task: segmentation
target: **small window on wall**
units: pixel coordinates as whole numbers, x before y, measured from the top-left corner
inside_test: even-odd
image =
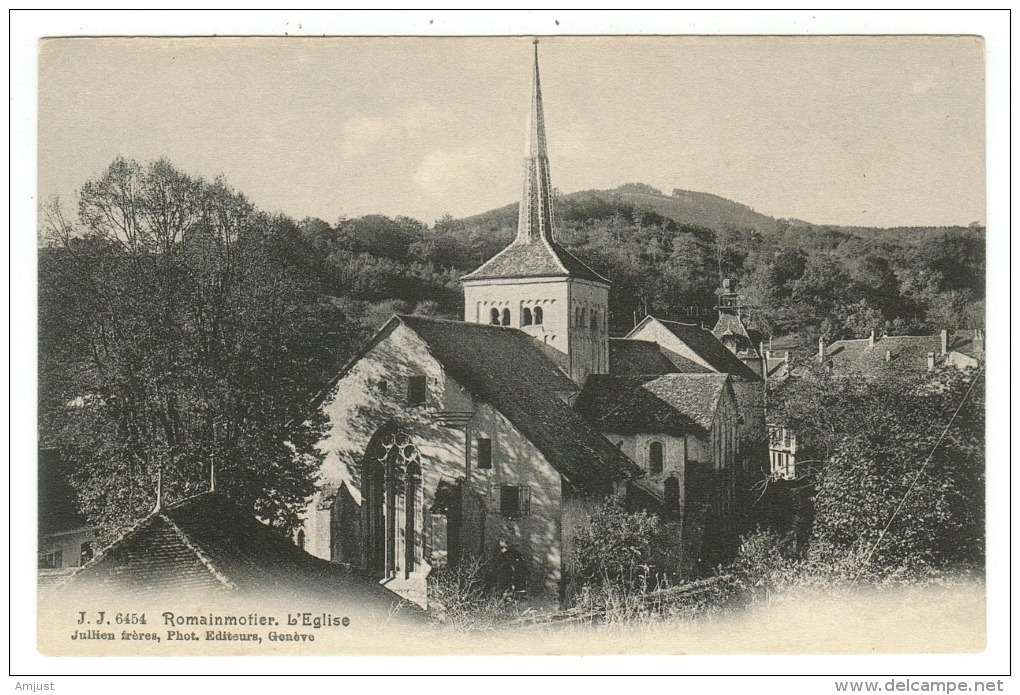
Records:
[[[543,325],[543,309],[540,307],[535,307],[533,314],[534,318],[534,325]]]
[[[304,549],[306,541],[305,531],[302,529],[297,532],[296,542],[297,546]]]
[[[38,556],[38,569],[59,569],[63,566],[62,559],[62,552],[59,548],[54,550],[40,552]]]
[[[91,541],[86,541],[81,544],[79,562],[79,566],[82,566],[89,562],[94,556],[94,548]]]
[[[531,309],[527,307],[522,309],[521,324],[523,326],[528,326],[532,325],[533,321],[533,317]]]
[[[661,442],[654,441],[649,444],[649,464],[648,468],[651,475],[662,475],[664,458],[663,451],[663,446]]]
[[[509,309],[505,308],[502,312],[502,326],[510,326],[511,322],[511,314]]]
[[[476,442],[476,467],[481,470],[488,470],[492,468],[492,440],[489,438],[483,438],[479,437]]]
[[[413,376],[408,379],[407,394],[407,402],[412,405],[420,405],[426,403],[426,380],[424,376]]]
[[[514,485],[499,485],[499,512],[501,516],[512,518],[517,518],[527,516],[530,512],[530,488],[526,486]]]
[[[492,308],[490,312],[490,324],[495,325],[500,325],[500,314],[498,309]]]

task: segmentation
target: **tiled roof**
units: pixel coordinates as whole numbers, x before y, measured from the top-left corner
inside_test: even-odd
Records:
[[[985,341],[981,332],[972,330],[960,330],[949,336],[948,347],[949,350],[961,353],[979,360],[985,359]]]
[[[220,493],[204,493],[149,515],[71,576],[61,589],[73,591],[78,586],[116,589],[119,594],[136,595],[237,590],[247,595],[261,595],[268,590],[279,591],[281,595],[328,596],[371,609],[387,610],[400,601],[373,582],[355,579],[336,564],[314,557],[292,543],[278,531],[260,522]]]
[[[516,240],[476,270],[464,276],[462,280],[540,277],[573,277],[606,284],[611,283],[567,251],[558,242],[542,239],[527,241]]]
[[[577,391],[577,386],[544,355],[538,343],[531,337],[516,329],[414,316],[397,316],[399,320],[419,335],[450,376],[480,399],[492,405],[531,441],[564,478],[580,489],[603,486],[607,482],[632,477],[640,473],[640,469],[614,447],[561,398],[563,394]]]
[[[831,362],[835,370],[865,374],[878,374],[885,370],[926,372],[928,367],[928,353],[935,353],[937,362],[942,360],[940,336],[887,336],[875,340],[873,345],[870,339],[840,340],[829,345],[825,351],[827,361]]]
[[[618,376],[657,375],[681,372],[686,373],[713,373],[710,369],[663,348],[651,341],[621,338],[609,338],[609,360],[610,374]]]
[[[730,374],[748,380],[757,381],[761,379],[755,372],[726,348],[712,332],[693,324],[687,324],[659,319],[655,319],[671,332],[710,365],[716,371],[725,374]]]
[[[590,377],[576,403],[576,408],[603,430],[621,434],[646,433],[699,434],[710,429],[729,377],[725,374],[669,374],[658,376],[619,376],[597,375]]]

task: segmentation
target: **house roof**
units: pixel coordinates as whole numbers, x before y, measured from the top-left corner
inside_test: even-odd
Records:
[[[540,238],[532,240],[517,239],[473,272],[463,276],[462,280],[527,278],[534,277],[571,277],[606,284],[612,284],[565,249],[557,241]]]
[[[576,402],[576,409],[604,430],[622,434],[642,433],[697,434],[707,432],[711,427],[729,378],[727,374],[676,374],[631,376],[592,375]]]
[[[640,475],[640,468],[621,453],[564,401],[564,394],[577,393],[578,387],[543,353],[539,344],[525,333],[516,329],[415,316],[395,317],[419,336],[449,375],[478,398],[492,405],[532,442],[560,474],[573,485],[582,489],[600,486],[607,482]]]
[[[717,372],[728,374],[752,381],[758,381],[762,378],[724,346],[712,332],[694,324],[686,324],[678,322],[660,319],[650,316],[645,320],[653,320],[657,321],[685,344],[706,362]]]
[[[927,358],[929,353],[935,353],[937,362],[942,360],[940,336],[886,336],[873,341],[866,339],[841,340],[833,343],[825,349],[826,358],[836,370],[865,374],[876,374],[884,370],[925,372],[928,368]],[[887,362],[886,352],[890,354]]]
[[[959,330],[949,336],[948,346],[948,350],[952,352],[957,352],[979,360],[984,359],[985,353],[985,343],[982,331],[970,330]]]
[[[609,365],[611,374],[618,376],[653,375],[675,373],[713,373],[710,369],[663,348],[653,341],[622,338],[609,338]]]
[[[240,590],[245,593],[260,594],[268,589],[298,593],[302,596],[328,596],[368,608],[389,609],[400,601],[373,582],[360,581],[347,574],[339,565],[314,557],[292,543],[278,531],[257,520],[221,493],[208,492],[152,513],[143,519],[71,576],[62,588],[67,589],[79,584],[92,588],[107,587],[128,594],[154,594],[173,592]]]

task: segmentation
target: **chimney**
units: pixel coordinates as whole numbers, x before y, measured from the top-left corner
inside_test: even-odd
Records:
[[[820,363],[824,362],[825,354],[825,348],[824,337],[820,336],[818,340],[818,362]]]
[[[948,351],[948,333],[947,329],[942,329],[940,332],[941,355],[946,355]]]
[[[153,511],[155,513],[161,512],[162,504],[162,471],[163,473],[162,465],[160,465],[157,472],[157,476],[156,499]]]
[[[927,368],[929,372],[934,370],[935,366],[935,357],[936,353],[930,351],[927,355]]]
[[[890,350],[886,350],[885,353],[885,360],[887,363],[891,361],[892,357],[892,354]]]
[[[873,328],[870,333],[869,342],[869,347],[874,347],[875,343],[875,331]]]

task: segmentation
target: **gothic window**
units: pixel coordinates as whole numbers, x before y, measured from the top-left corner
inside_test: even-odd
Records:
[[[476,442],[476,467],[481,470],[488,470],[492,468],[492,439],[479,437]]]
[[[528,326],[532,325],[533,321],[533,317],[531,309],[525,306],[522,310],[521,323],[522,326]]]
[[[499,310],[493,307],[490,312],[490,323],[493,325],[500,325],[500,317]]]
[[[511,326],[511,316],[509,308],[504,308],[502,312],[502,322],[501,322],[503,326]]]
[[[650,475],[660,475],[663,470],[663,447],[662,442],[654,441],[649,444],[648,457],[649,464],[648,468]]]
[[[407,402],[412,405],[423,405],[426,401],[426,380],[424,376],[413,376],[408,379],[407,396]]]
[[[362,472],[364,491],[362,526],[365,530],[365,566],[375,578],[396,577],[399,570],[406,577],[420,567],[424,551],[421,482],[421,460],[418,450],[409,437],[392,425],[386,425],[374,435],[366,451]]]
[[[404,547],[405,552],[404,563],[405,579],[415,570],[421,547],[417,526],[420,503],[418,492],[420,487],[421,467],[417,462],[406,463],[404,479],[404,494],[405,524]]]
[[[533,315],[534,319],[534,325],[543,325],[543,309],[540,307],[535,307]]]
[[[300,529],[297,534],[296,542],[299,547],[303,549],[305,546],[306,538],[305,533],[303,529]]]

